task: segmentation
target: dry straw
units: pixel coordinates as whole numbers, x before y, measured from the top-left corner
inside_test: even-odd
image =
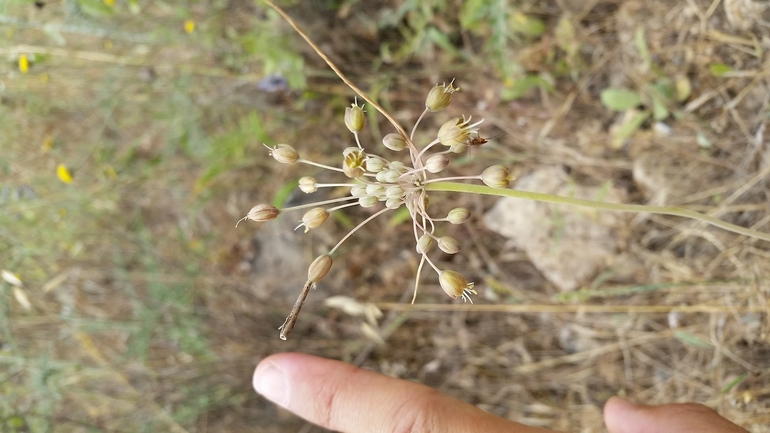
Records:
[[[391,123],[397,132],[384,135],[382,145],[392,152],[408,151],[408,164],[376,154],[369,143],[361,143],[360,132],[365,126],[364,106],[355,101],[346,109],[343,122],[354,137],[357,146],[342,150],[341,167],[332,167],[304,159],[291,145],[281,144],[269,149],[270,155],[280,163],[289,164],[304,163],[346,175],[348,181],[321,185],[309,176],[301,178],[299,186],[304,193],[312,193],[323,187],[347,187],[351,191],[349,196],[279,210],[267,205],[257,205],[243,218],[261,222],[276,218],[279,213],[310,208],[301,219],[305,231],[319,227],[331,213],[351,206],[372,207],[383,202],[382,207],[354,228],[326,253],[319,256],[310,266],[307,280],[293,308],[280,329],[280,338],[285,340],[293,328],[309,291],[328,273],[332,265],[332,256],[343,243],[370,221],[388,212],[404,207],[408,208],[414,233],[416,253],[420,255],[412,302],[416,296],[421,272],[426,263],[435,271],[442,289],[453,299],[459,298],[472,303],[473,284],[457,271],[441,268],[428,256],[436,244],[443,253],[455,254],[460,252],[460,245],[454,238],[435,235],[437,223],[461,224],[469,219],[468,209],[454,208],[446,217],[438,218],[428,213],[428,193],[441,191],[501,196],[602,210],[670,215],[693,219],[746,236],[770,241],[770,234],[738,226],[685,208],[608,203],[509,189],[511,176],[507,167],[497,165],[486,168],[480,175],[455,177],[431,177],[447,169],[451,155],[464,152],[479,139],[479,127],[484,119],[475,121],[470,117],[454,118],[444,123],[437,132],[434,140],[424,146],[413,142],[416,129],[426,115],[443,110],[450,105],[453,93],[460,90],[452,83],[436,85],[428,91],[424,109],[409,134],[394,118],[353,83],[339,69],[284,11],[269,0],[264,0],[296,30],[347,86]],[[642,307],[618,307],[618,312],[643,311],[670,312],[672,307],[651,307],[646,310]],[[547,311],[593,311],[589,306],[548,306]],[[533,306],[488,306],[494,311],[533,311]],[[447,306],[430,306],[431,310],[451,311],[468,307],[460,305]],[[415,307],[386,304],[382,307],[389,309],[410,309]],[[484,185],[455,182],[459,180],[481,181]]]

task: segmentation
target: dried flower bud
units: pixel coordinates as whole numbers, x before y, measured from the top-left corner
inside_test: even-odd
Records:
[[[387,183],[397,183],[399,179],[401,174],[398,171],[394,170],[385,170],[384,173],[384,181]]]
[[[365,196],[359,198],[359,205],[364,208],[372,207],[373,206],[378,202],[378,198],[375,196]]]
[[[268,147],[270,146],[265,145],[269,150],[269,154],[277,161],[280,163],[289,164],[293,164],[297,162],[299,158],[299,156],[295,149],[289,145],[285,144],[279,144],[273,148]]]
[[[390,133],[383,137],[382,141],[384,146],[391,150],[396,151],[400,151],[407,147],[406,141],[405,141],[404,137],[397,133]]]
[[[509,171],[506,167],[499,165],[496,165],[489,167],[482,172],[481,178],[484,183],[489,186],[495,188],[507,188],[509,184]]]
[[[398,199],[402,197],[404,193],[404,189],[399,186],[395,185],[393,186],[387,187],[385,191],[385,196],[389,199],[393,198]]]
[[[452,299],[456,299],[459,296],[464,296],[466,290],[472,290],[473,283],[469,284],[465,278],[460,274],[451,270],[444,270],[439,275],[439,281],[442,288]]]
[[[384,168],[385,162],[381,158],[375,157],[366,157],[365,163],[367,171],[374,173],[380,172]]]
[[[299,186],[300,190],[308,194],[316,191],[317,189],[316,183],[316,179],[309,176],[305,176],[299,179]]]
[[[344,117],[344,121],[346,126],[352,133],[356,134],[362,130],[364,126],[365,122],[365,118],[364,111],[354,102],[351,106],[346,108]]]
[[[444,155],[436,154],[429,157],[426,161],[426,168],[428,172],[433,173],[438,173],[442,171],[448,165],[449,161]]]
[[[365,159],[365,153],[360,149],[356,147],[349,147],[343,151],[343,171],[345,175],[351,178],[357,178],[364,175],[364,171],[363,167]]]
[[[436,85],[430,90],[426,100],[426,107],[432,112],[440,111],[446,108],[451,102],[451,94],[461,89],[453,87],[453,81],[448,84]]]
[[[303,216],[301,225],[305,225],[305,234],[311,229],[316,228],[323,224],[326,220],[330,214],[324,208],[318,207],[310,210],[306,212]]]
[[[469,219],[470,214],[467,208],[461,207],[452,209],[447,216],[447,220],[452,224],[461,224]]]
[[[396,209],[401,206],[404,202],[399,198],[387,198],[385,205],[388,209]]]
[[[371,195],[375,195],[381,193],[383,193],[385,190],[384,186],[377,184],[371,184],[366,186],[366,190],[367,194]]]
[[[423,234],[419,239],[417,243],[416,249],[418,253],[422,254],[426,254],[435,246],[435,241],[432,236],[427,234]]]
[[[444,253],[449,254],[456,254],[460,252],[460,248],[459,244],[456,239],[449,236],[444,236],[438,239],[438,246]]]
[[[317,283],[323,279],[328,273],[333,263],[332,257],[327,254],[325,254],[317,257],[311,264],[308,269],[308,280],[313,283]]]
[[[243,220],[248,219],[258,222],[264,222],[269,221],[274,219],[278,216],[280,211],[275,207],[271,205],[267,204],[260,204],[253,207],[244,218],[240,219],[237,223],[236,226]]]
[[[351,189],[351,195],[354,197],[363,197],[368,195],[366,191],[366,185],[362,184],[356,184],[358,185],[354,185]]]

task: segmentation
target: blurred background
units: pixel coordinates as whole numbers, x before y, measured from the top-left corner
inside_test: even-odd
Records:
[[[753,432],[770,432],[770,323],[768,319],[770,257],[769,244],[679,218],[602,212],[461,194],[431,194],[431,212],[440,217],[459,204],[471,209],[471,221],[439,230],[460,240],[464,252],[434,260],[476,282],[475,306],[450,301],[432,276],[425,272],[414,309],[407,309],[418,264],[410,224],[398,218],[377,218],[339,249],[331,274],[312,292],[289,341],[279,341],[277,330],[300,291],[308,264],[370,213],[354,207],[307,234],[293,230],[302,214],[286,214],[268,224],[234,223],[258,203],[289,205],[342,194],[334,190],[307,196],[296,189],[297,178],[310,174],[322,181],[341,181],[313,167],[276,164],[262,144],[290,143],[305,158],[337,167],[342,149],[354,143],[341,118],[355,96],[283,20],[257,0],[5,0],[0,3],[0,422],[3,432],[321,432],[260,398],[251,389],[251,374],[258,361],[271,353],[296,350],[349,362],[396,377],[418,381],[501,416],[533,425],[575,432],[602,432],[602,403],[618,393],[641,403],[703,402]],[[485,119],[480,135],[494,140],[452,160],[450,175],[472,175],[493,164],[506,164],[519,178],[514,187],[596,200],[685,207],[764,232],[770,231],[770,148],[767,141],[770,15],[766,2],[743,0],[493,0],[315,1],[279,2],[347,75],[410,129],[432,85],[453,80],[461,89],[448,109],[425,118],[417,142],[428,143],[444,121],[463,114]],[[374,149],[393,128],[370,107],[363,145]],[[399,156],[379,146],[377,153],[392,159]]]

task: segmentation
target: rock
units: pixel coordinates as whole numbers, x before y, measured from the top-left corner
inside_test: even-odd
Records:
[[[619,247],[626,239],[622,215],[617,212],[595,210],[587,208],[551,204],[512,198],[502,198],[484,217],[484,221],[490,229],[511,239],[515,246],[526,253],[534,265],[546,278],[562,291],[574,290],[585,284],[613,260]],[[575,185],[561,168],[553,167],[535,171],[517,181],[516,189],[591,200],[621,203],[624,195],[618,189],[610,188],[605,192],[601,187],[586,187]]]

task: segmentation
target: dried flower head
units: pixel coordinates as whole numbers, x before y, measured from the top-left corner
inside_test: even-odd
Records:
[[[409,213],[415,238],[416,250],[421,260],[417,277],[426,263],[434,270],[444,291],[453,299],[460,297],[467,301],[476,293],[464,277],[455,271],[441,270],[431,257],[437,244],[439,250],[446,254],[458,254],[461,250],[458,240],[450,236],[436,236],[437,225],[441,222],[460,224],[470,217],[466,208],[453,208],[445,218],[436,218],[429,213],[429,191],[432,183],[458,179],[481,180],[488,185],[507,186],[508,172],[503,166],[494,166],[475,176],[455,176],[444,178],[435,176],[449,168],[451,155],[465,151],[471,137],[478,136],[478,128],[484,120],[472,122],[470,117],[458,117],[445,122],[439,129],[434,140],[428,143],[414,143],[414,133],[422,118],[428,113],[443,110],[451,101],[451,95],[459,89],[451,83],[431,88],[426,99],[426,109],[417,120],[410,135],[398,127],[398,131],[384,136],[382,142],[385,149],[396,152],[408,150],[408,161],[401,161],[378,155],[378,151],[362,145],[360,133],[365,125],[363,109],[356,102],[345,110],[344,124],[353,134],[357,146],[342,149],[342,168],[337,168],[303,159],[289,145],[279,145],[270,149],[272,156],[281,163],[302,163],[342,173],[350,179],[343,183],[319,183],[314,177],[304,176],[299,181],[299,189],[306,193],[313,193],[324,187],[348,187],[350,195],[280,210],[285,211],[306,209],[299,227],[305,227],[306,232],[323,224],[331,213],[347,207],[358,206],[371,209],[367,218],[355,227],[325,254],[318,257],[310,266],[307,283],[281,329],[280,337],[285,339],[293,327],[309,289],[329,272],[332,261],[331,257],[342,244],[366,224],[386,212],[405,207]],[[279,210],[268,205],[259,205],[246,218],[260,221],[275,218]],[[440,145],[447,146],[442,151],[431,150]]]

